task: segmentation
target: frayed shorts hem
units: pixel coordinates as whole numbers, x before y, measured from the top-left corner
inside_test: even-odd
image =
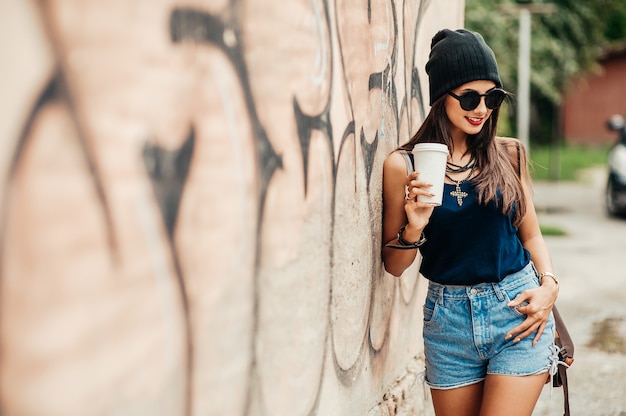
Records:
[[[449,390],[468,386],[479,383],[485,380],[485,376],[481,378],[475,379],[452,384],[439,385],[425,381],[428,386],[432,389],[439,390]],[[519,377],[534,376],[535,375],[548,374],[548,369],[542,369],[537,371],[529,373],[519,374],[495,373],[488,373],[488,375],[506,376]]]
[[[548,373],[548,369],[547,368],[543,368],[541,369],[533,372],[521,373],[517,374],[505,373],[492,372],[488,372],[488,375],[495,375],[506,376],[521,377],[538,375],[546,373],[547,374]]]
[[[426,384],[432,389],[439,390],[449,390],[468,386],[479,383],[485,380],[485,378],[484,377],[476,379],[452,384],[446,384],[440,385],[432,383],[431,383],[426,380]]]

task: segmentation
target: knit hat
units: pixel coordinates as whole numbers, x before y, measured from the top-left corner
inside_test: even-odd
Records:
[[[495,56],[480,34],[461,29],[455,31],[444,29],[435,34],[432,39],[429,59],[426,65],[426,71],[429,77],[430,85],[430,106],[441,96],[455,88],[465,83],[477,80],[490,80],[495,82],[498,88],[502,87]]]

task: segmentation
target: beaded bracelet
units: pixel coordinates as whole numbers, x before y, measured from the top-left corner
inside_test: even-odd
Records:
[[[397,235],[397,240],[399,245],[390,244],[386,244],[385,247],[406,250],[412,249],[416,249],[422,246],[426,242],[426,238],[423,232],[422,233],[419,241],[415,242],[409,242],[403,238],[403,233],[406,228],[406,224],[400,228],[400,229]]]

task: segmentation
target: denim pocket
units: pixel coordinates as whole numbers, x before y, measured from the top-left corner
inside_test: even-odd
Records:
[[[514,299],[525,290],[532,289],[539,286],[533,281],[528,281],[528,282],[519,286],[505,290],[503,290],[504,297],[507,304]],[[528,301],[525,301],[516,307],[508,306],[506,307],[517,316],[522,317],[528,316],[518,311],[518,308],[528,305]]]
[[[437,296],[433,294],[429,291],[429,292],[425,300],[425,303],[423,307],[423,320],[425,325],[430,325],[433,321],[437,311],[438,305],[437,300]]]

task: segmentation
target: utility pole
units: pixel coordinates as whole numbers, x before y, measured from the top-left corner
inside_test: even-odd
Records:
[[[531,38],[531,15],[526,7],[519,7],[519,26],[518,57],[518,91],[517,122],[518,138],[527,149],[530,150],[529,141],[530,117],[530,60]]]
[[[525,3],[514,5],[504,5],[500,6],[500,10],[504,13],[515,14],[519,14],[519,31],[518,72],[517,113],[517,126],[518,138],[527,149],[530,150],[529,132],[530,128],[530,74],[531,26],[531,14],[548,14],[556,12],[557,9],[555,5],[550,3],[544,4],[539,4]]]

